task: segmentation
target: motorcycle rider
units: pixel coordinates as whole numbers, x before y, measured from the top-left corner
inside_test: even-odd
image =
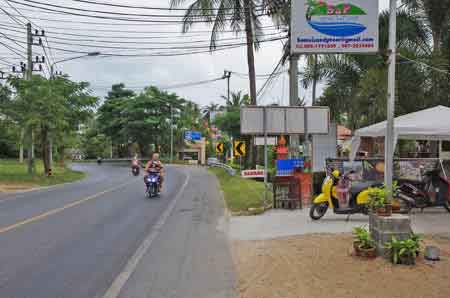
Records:
[[[145,168],[145,172],[144,179],[149,175],[149,172],[159,172],[160,176],[160,181],[159,190],[162,191],[162,189],[164,178],[164,168],[162,163],[159,159],[159,153],[154,153],[152,154],[152,158],[151,160],[147,162],[147,164]]]

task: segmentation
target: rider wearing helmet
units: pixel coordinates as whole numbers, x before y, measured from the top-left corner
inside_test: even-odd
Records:
[[[164,168],[162,163],[159,159],[159,155],[158,153],[154,153],[152,154],[152,158],[151,160],[147,162],[147,164],[145,168],[145,173],[144,177],[147,177],[149,172],[159,172],[160,176],[160,192],[162,189],[164,177]]]

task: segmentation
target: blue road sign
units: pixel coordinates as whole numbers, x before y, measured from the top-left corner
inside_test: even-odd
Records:
[[[202,136],[200,132],[192,131],[186,131],[185,134],[185,140],[190,141],[200,141],[202,137]]]

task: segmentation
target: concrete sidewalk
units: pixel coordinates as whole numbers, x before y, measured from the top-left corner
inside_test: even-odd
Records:
[[[262,215],[256,216],[231,217],[229,223],[229,234],[231,239],[238,240],[262,240],[299,235],[321,233],[346,233],[351,232],[354,227],[368,224],[368,216],[360,215],[352,215],[347,223],[346,216],[333,214],[330,209],[323,219],[314,222],[309,216],[309,209],[293,211],[285,210],[272,210]],[[413,229],[416,233],[439,234],[450,235],[450,214],[443,208],[430,208],[421,213],[420,210],[415,210],[411,217]]]

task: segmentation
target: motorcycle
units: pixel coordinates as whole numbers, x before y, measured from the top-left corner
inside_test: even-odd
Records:
[[[140,170],[139,166],[135,166],[137,165],[133,166],[132,167],[132,173],[134,176],[138,176],[140,172]]]
[[[351,216],[349,215],[360,213],[367,215],[369,211],[368,205],[369,199],[369,188],[382,186],[382,183],[376,181],[360,182],[352,182],[349,176],[355,173],[352,171],[345,175],[343,175],[337,170],[335,170],[324,179],[322,186],[322,193],[314,199],[312,206],[311,206],[309,215],[314,220],[319,220],[324,216],[329,208],[331,208],[335,214]],[[341,182],[344,185],[351,185],[348,190],[348,207],[340,206],[338,194],[338,186]]]
[[[149,174],[145,177],[146,189],[146,196],[149,198],[155,197],[159,195],[160,181],[160,173],[156,172],[149,172]]]
[[[415,208],[419,208],[423,211],[424,208],[435,207],[444,207],[450,213],[450,181],[447,179],[441,176],[441,169],[435,169],[430,171],[425,171],[423,181],[419,183],[413,183],[409,182],[401,184],[398,191],[398,198],[404,202],[408,207],[410,209]]]

